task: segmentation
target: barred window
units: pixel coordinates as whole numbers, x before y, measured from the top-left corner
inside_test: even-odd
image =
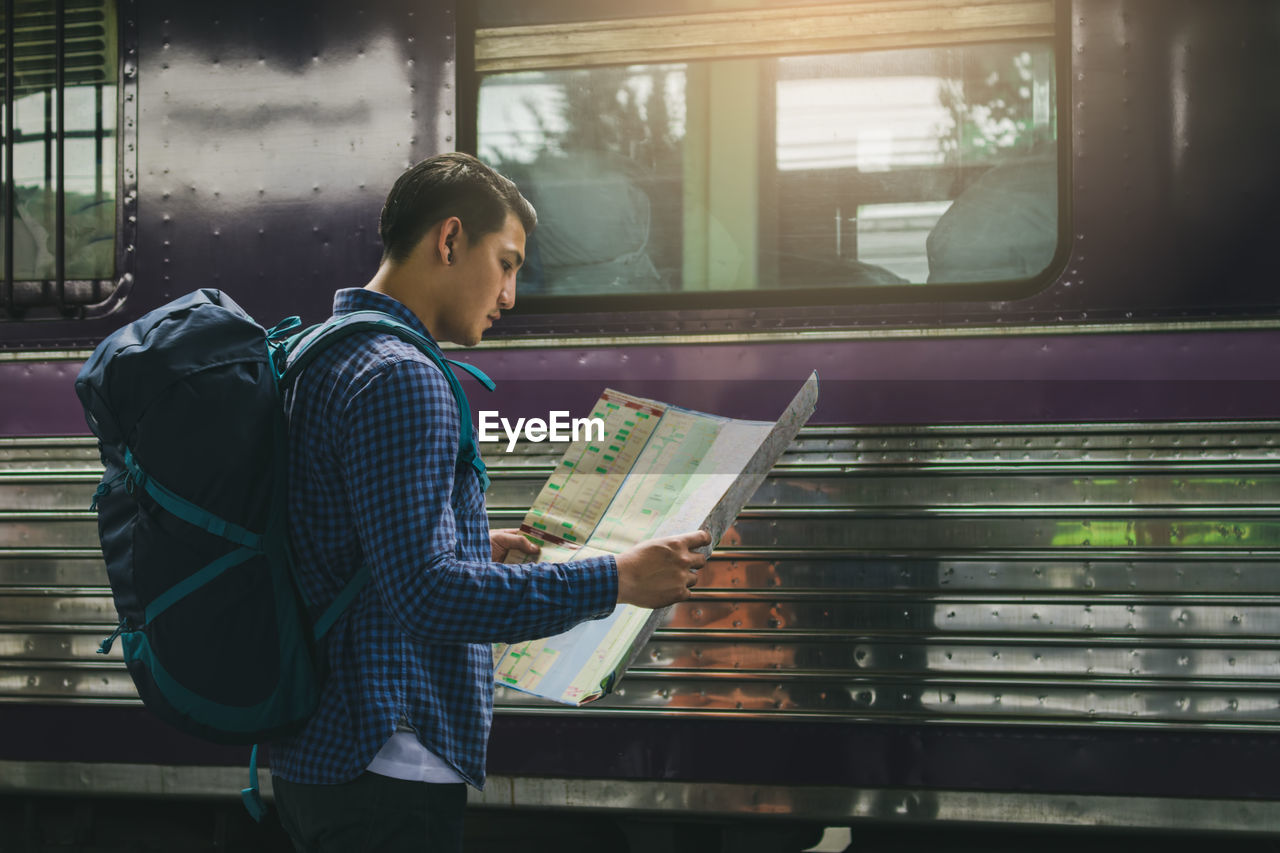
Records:
[[[4,99],[2,121],[4,146],[0,164],[0,210],[4,211],[0,247],[3,256],[3,282],[0,288],[0,321],[83,316],[88,307],[106,300],[114,289],[116,257],[117,133],[117,40],[116,11],[112,0],[4,0],[1,41]]]

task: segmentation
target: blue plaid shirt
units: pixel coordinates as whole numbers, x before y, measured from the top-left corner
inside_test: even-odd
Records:
[[[400,723],[413,727],[422,743],[477,788],[484,784],[486,747],[491,723],[494,671],[490,644],[547,636],[613,611],[617,593],[616,564],[611,556],[566,564],[492,564],[485,502],[477,474],[469,464],[457,465],[460,414],[445,377],[424,353],[389,334],[361,331],[328,347],[298,378],[289,412],[289,474],[290,528],[302,590],[311,602],[329,603],[365,560],[372,566],[372,579],[322,641],[321,652],[330,667],[317,710],[300,732],[272,744],[271,773],[294,782],[331,785],[358,777]],[[427,330],[405,306],[388,296],[361,289],[346,289],[335,294],[334,315],[369,309],[387,312],[427,335]]]

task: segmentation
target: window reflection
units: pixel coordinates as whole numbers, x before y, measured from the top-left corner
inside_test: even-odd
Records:
[[[505,74],[486,79],[480,93],[479,145],[483,156],[519,183],[539,211],[540,224],[531,243],[521,286],[526,293],[652,292],[674,289],[681,281],[682,208],[685,84],[685,69],[679,65]]]
[[[494,74],[481,81],[478,130],[480,153],[524,186],[541,215],[522,286],[527,294],[637,293],[1003,281],[1034,277],[1049,264],[1057,244],[1056,96],[1052,45],[1038,41],[769,59],[750,59]]]
[[[67,1],[64,16],[64,88],[59,92],[56,83],[56,20],[53,2],[18,4],[15,20],[14,79],[2,81],[13,90],[13,133],[4,127],[5,144],[12,147],[13,173],[13,281],[20,283],[49,282],[57,277],[58,193],[58,148],[62,146],[64,275],[67,280],[111,279],[114,273],[116,158],[116,40],[113,8],[99,0]],[[17,309],[48,300],[50,289],[18,286],[12,293]],[[95,287],[72,287],[61,295],[68,302],[91,302],[102,297]],[[0,203],[8,216],[6,192],[0,192]],[[61,107],[64,125],[59,139],[58,117]],[[0,28],[0,49],[3,45],[6,21]],[[9,249],[0,243],[0,254]]]

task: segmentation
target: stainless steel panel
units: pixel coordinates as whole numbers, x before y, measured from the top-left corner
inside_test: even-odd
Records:
[[[962,428],[952,431],[928,427],[898,432],[887,431],[877,434],[870,430],[817,430],[801,434],[784,461],[783,465],[841,464],[848,465],[1010,464],[1087,462],[1126,463],[1170,461],[1189,463],[1266,461],[1280,459],[1280,451],[1273,432],[1210,431],[1175,434],[1118,431],[1114,433],[1039,433],[1023,429],[1005,434],[981,434]]]
[[[796,550],[776,551],[764,558],[761,551],[732,551],[721,548],[700,573],[698,590],[809,591],[819,594],[865,591],[955,592],[960,591],[1038,591],[1095,593],[1114,592],[1160,592],[1250,594],[1280,594],[1280,557],[1263,554],[1216,555],[1184,554],[1154,555],[1140,554],[1126,558],[1110,548],[1106,554],[1069,559],[1032,551],[985,551],[980,555],[903,553],[893,554],[834,554],[813,548],[799,556]]]
[[[1251,471],[1238,468],[1183,474],[1138,471],[1128,468],[1108,470],[1094,466],[1063,475],[1060,468],[1036,476],[1034,483],[1028,484],[1026,470],[984,473],[978,477],[967,472],[944,471],[923,475],[915,469],[850,473],[818,469],[802,474],[778,469],[748,501],[747,508],[850,508],[1025,507],[1029,509],[1056,507],[1118,507],[1139,508],[1194,505],[1275,507],[1280,501],[1280,475],[1272,465]],[[523,512],[533,502],[550,469],[536,477],[496,474],[486,498],[491,510]]]
[[[0,551],[0,590],[9,586],[51,587],[56,586],[105,586],[107,582],[105,565],[99,552],[95,549],[72,550],[63,551],[49,550],[22,550]]]
[[[1242,421],[1231,423],[1210,422],[1075,424],[970,424],[926,426],[806,427],[794,447],[807,450],[830,449],[871,450],[901,449],[988,450],[1164,450],[1172,457],[1192,459],[1203,450],[1243,451],[1280,449],[1280,432],[1275,423],[1264,421]],[[72,458],[95,464],[99,457],[94,437],[22,437],[0,439],[0,463],[23,458],[54,460]],[[505,452],[506,441],[481,445],[485,460],[496,463],[518,457],[544,457],[549,464],[564,451],[564,443],[518,441],[512,453]]]
[[[33,438],[0,438],[0,471],[37,469],[35,470],[72,469],[101,473],[100,457],[95,440],[87,438],[63,439]]]
[[[53,473],[32,473],[17,475],[0,471],[0,511],[16,512],[29,511],[83,511],[88,509],[101,475],[92,473],[70,474],[61,471]]]
[[[0,550],[43,548],[62,549],[75,548],[86,549],[99,547],[96,516],[87,512],[12,513],[0,511]]]
[[[902,678],[849,677],[836,680],[828,677],[799,678],[773,674],[773,678],[717,677],[679,673],[663,679],[639,672],[629,674],[615,692],[591,705],[597,711],[653,711],[691,713],[797,714],[830,718],[853,717],[867,719],[927,719],[935,721],[1064,722],[1073,721],[1183,725],[1213,723],[1228,727],[1266,728],[1274,724],[1280,705],[1280,685],[1256,685],[1239,682],[1162,684],[1149,681],[1092,679],[1071,680]],[[502,688],[500,698],[505,706],[549,707],[547,702]]]
[[[677,630],[802,632],[809,635],[860,636],[915,634],[980,634],[990,636],[1053,635],[1078,637],[1100,635],[1159,637],[1273,637],[1280,632],[1280,600],[1209,600],[1197,598],[1093,600],[1013,597],[949,597],[923,601],[910,597],[868,596],[849,600],[816,601],[779,598],[751,601],[697,597],[673,606],[664,617],[660,627]]]
[[[816,427],[804,429],[778,467],[782,470],[798,465],[846,464],[854,461],[867,465],[933,464],[950,463],[959,465],[1088,462],[1123,463],[1169,461],[1185,464],[1211,463],[1217,460],[1234,462],[1273,461],[1280,458],[1280,434],[1270,422],[1247,422],[1236,424],[1191,423],[1175,424],[1055,424],[882,427]],[[511,453],[506,452],[506,441],[481,446],[486,463],[501,468],[505,463],[524,468],[539,460],[551,467],[567,445],[548,442],[518,442]]]
[[[816,786],[791,788],[741,784],[490,776],[484,792],[469,791],[468,807],[523,808],[584,808],[662,815],[732,815],[787,816],[854,826],[855,837],[860,821],[945,825],[952,824],[1035,825],[1280,834],[1280,802],[1029,794],[977,791],[836,788]],[[1087,836],[1080,837],[1082,847],[1088,844]]]
[[[68,793],[82,795],[87,791],[102,792],[108,791],[118,795],[218,798],[233,796],[238,799],[246,773],[243,767],[123,764],[112,763],[0,761],[0,792],[11,792],[23,795]],[[272,798],[270,772],[261,773],[261,789],[264,797]]]
[[[852,470],[874,470],[885,467],[946,465],[950,467],[1005,467],[1017,464],[1044,466],[1070,464],[1140,465],[1144,467],[1200,464],[1206,467],[1218,467],[1231,463],[1262,463],[1280,460],[1280,449],[1268,446],[1221,447],[1211,446],[1194,448],[1149,446],[1128,448],[1120,446],[1074,447],[1027,446],[1022,448],[984,447],[960,448],[948,442],[912,445],[908,442],[868,442],[865,450],[859,443],[832,442],[823,448],[820,442],[797,442],[780,465],[784,471],[788,467],[838,466]]]
[[[1070,517],[1014,515],[979,509],[951,513],[927,509],[914,512],[877,511],[820,513],[816,511],[799,511],[788,514],[745,509],[721,539],[718,547],[739,550],[814,550],[843,552],[891,551],[909,547],[913,549],[980,552],[992,549],[1097,549],[1101,556],[1116,548],[1177,547],[1255,548],[1280,546],[1280,523],[1263,515],[1208,519],[1182,518],[1092,518],[1076,514]],[[514,527],[522,521],[523,513],[498,510],[489,513],[492,527]]]
[[[1280,722],[1280,606],[1280,431],[1270,424],[806,429],[724,538],[693,599],[672,608],[617,694],[596,705],[597,713],[788,715],[898,719],[1266,728]],[[83,509],[100,473],[95,446],[83,440],[7,441],[0,452],[0,701],[136,701],[116,650],[108,660],[94,652],[116,621],[97,544],[94,516]],[[493,526],[515,526],[564,447],[524,442],[510,454],[486,447],[494,481],[488,496]],[[508,713],[535,713],[545,706],[519,694],[499,691]]]
[[[138,702],[137,693],[124,666],[100,667],[64,667],[0,667],[0,699],[18,699],[29,701],[123,701]]]
[[[721,540],[721,545],[734,548],[814,548],[868,551],[910,548],[981,552],[991,549],[1091,549],[1103,557],[1115,549],[1156,548],[1275,549],[1280,546],[1280,521],[1276,516],[1235,514],[1201,519],[1192,516],[1092,518],[1080,513],[1069,517],[1032,517],[997,514],[988,510],[951,514],[921,512],[920,517],[897,517],[890,514],[820,518],[806,515],[764,516],[745,511]]]
[[[1134,473],[1093,468],[1066,474],[1040,474],[1029,484],[1024,471],[975,475],[945,472],[919,474],[915,468],[895,473],[824,474],[796,475],[780,471],[768,480],[747,505],[751,507],[983,507],[988,506],[1053,507],[1090,507],[1094,506],[1147,507],[1172,505],[1275,506],[1280,495],[1280,474],[1271,467],[1247,474],[1236,469],[1190,474]]]
[[[99,645],[111,631],[104,626],[101,630],[89,631],[66,630],[62,631],[40,630],[25,631],[0,629],[0,664],[18,662],[73,661],[101,666],[114,665],[122,661],[122,648],[120,643],[115,643],[107,655],[98,654]]]
[[[1033,447],[1070,448],[1117,448],[1152,447],[1187,448],[1214,447],[1280,447],[1280,442],[1274,421],[1241,420],[1230,422],[1211,421],[1076,423],[981,424],[977,423],[858,426],[816,426],[806,429],[802,437],[806,440],[852,440],[910,447],[937,445],[966,448],[977,447],[1004,449]]]
[[[1262,638],[1254,646],[1193,644],[1159,646],[1120,641],[1071,644],[1055,641],[1020,644],[999,640],[954,641],[940,638],[924,642],[862,639],[849,641],[789,639],[764,632],[739,638],[691,638],[656,635],[632,666],[631,673],[671,671],[778,674],[842,672],[848,674],[1023,676],[1038,678],[1061,676],[1210,680],[1264,680],[1280,684],[1280,655],[1270,638]],[[0,638],[0,656],[5,646]]]
[[[541,471],[532,476],[524,476],[520,474],[502,473],[490,468],[491,484],[485,496],[487,506],[492,510],[522,513],[532,505],[551,470],[549,466],[545,472]]]
[[[108,631],[114,628],[119,619],[109,592],[102,589],[19,589],[0,590],[0,624],[15,625],[108,626]]]

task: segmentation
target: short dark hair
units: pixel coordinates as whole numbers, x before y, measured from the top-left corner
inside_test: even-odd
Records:
[[[458,216],[469,240],[476,240],[501,229],[509,213],[516,215],[528,235],[537,224],[536,211],[511,180],[500,174],[471,155],[454,152],[428,158],[411,167],[398,178],[388,195],[380,216],[379,231],[383,246],[383,261],[403,262],[433,226],[451,216]]]

